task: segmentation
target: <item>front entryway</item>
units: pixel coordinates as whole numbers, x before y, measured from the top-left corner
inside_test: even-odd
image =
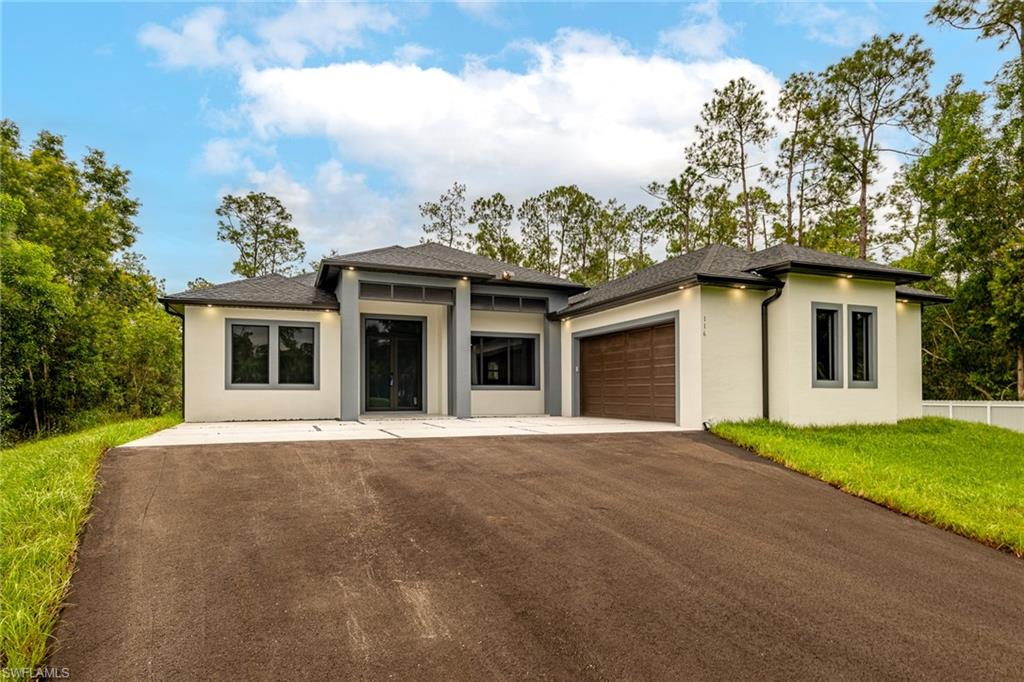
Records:
[[[390,318],[365,317],[364,322],[364,372],[365,400],[364,407],[365,411],[424,411],[424,323],[423,319],[407,318],[396,319]]]

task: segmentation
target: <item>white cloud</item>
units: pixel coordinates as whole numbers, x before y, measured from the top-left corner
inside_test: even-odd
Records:
[[[455,0],[455,5],[463,12],[473,17],[486,23],[500,23],[500,19],[497,13],[497,9],[498,3],[492,0]]]
[[[878,25],[873,13],[875,8],[870,4],[858,5],[855,14],[844,8],[820,2],[814,3],[790,3],[779,5],[778,21],[783,24],[793,24],[801,26],[806,30],[806,36],[810,39],[830,45],[847,48],[856,46],[878,32]]]
[[[692,5],[689,9],[690,17],[684,23],[659,33],[659,44],[673,51],[703,59],[720,57],[723,53],[723,47],[736,35],[736,30],[721,19],[718,13],[718,0],[708,0]]]
[[[336,54],[362,45],[362,36],[367,31],[387,31],[397,23],[393,15],[382,6],[342,3],[320,3],[300,2],[280,14],[257,20],[254,31],[258,38],[255,42],[229,31],[227,27],[229,16],[223,8],[209,7],[197,9],[170,27],[154,24],[144,26],[137,37],[141,45],[154,50],[159,56],[161,64],[169,68],[187,68],[249,67],[266,64],[285,64],[300,67],[313,53]]]
[[[241,89],[255,134],[272,140],[278,136],[322,136],[332,140],[347,159],[386,171],[416,201],[435,196],[457,179],[467,183],[472,195],[502,191],[514,201],[561,183],[577,183],[597,196],[642,201],[642,187],[652,179],[671,177],[680,170],[683,147],[691,141],[701,105],[731,78],[745,76],[764,90],[773,104],[780,84],[768,70],[742,59],[685,63],[665,57],[635,55],[621,42],[579,31],[562,31],[551,43],[525,45],[533,54],[533,64],[521,74],[474,63],[458,74],[409,64],[350,62],[315,68],[276,68],[242,73]],[[416,223],[415,213],[402,217]]]
[[[246,176],[246,185],[232,190],[236,192],[263,191],[279,198],[293,215],[293,221],[307,247],[309,259],[316,258],[332,249],[350,252],[381,246],[383,242],[414,243],[418,238],[418,226],[401,225],[400,214],[416,208],[405,204],[405,199],[385,197],[367,186],[365,175],[348,172],[338,160],[331,160],[319,166],[312,181],[307,185],[294,179],[279,163],[266,170],[251,169]]]
[[[406,43],[394,49],[394,60],[400,64],[416,63],[434,55],[435,50],[416,43]]]

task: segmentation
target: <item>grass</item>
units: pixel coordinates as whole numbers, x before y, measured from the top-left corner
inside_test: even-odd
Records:
[[[96,483],[96,472],[101,457],[107,449],[170,426],[181,420],[176,415],[111,423],[71,434],[41,439],[0,450],[0,625],[0,668],[35,668],[44,660],[47,644],[71,576],[81,527],[87,518]]]
[[[714,426],[713,432],[762,456],[829,483],[841,489],[939,527],[1024,556],[1024,433],[973,423],[934,418],[905,420],[893,425],[858,425],[800,428],[768,421],[728,422]]]

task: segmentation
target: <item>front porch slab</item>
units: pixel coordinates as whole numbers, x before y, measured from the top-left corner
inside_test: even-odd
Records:
[[[358,421],[272,421],[185,423],[129,443],[123,447],[133,447],[243,443],[385,439],[408,438],[445,438],[487,436],[508,436],[685,431],[674,424],[605,418],[547,416],[458,418],[420,415],[415,417],[363,417]]]

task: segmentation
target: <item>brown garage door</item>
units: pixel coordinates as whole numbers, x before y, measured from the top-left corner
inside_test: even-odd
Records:
[[[580,339],[580,409],[583,416],[610,417],[674,422],[676,418],[675,399],[675,337],[674,324],[666,324]]]

